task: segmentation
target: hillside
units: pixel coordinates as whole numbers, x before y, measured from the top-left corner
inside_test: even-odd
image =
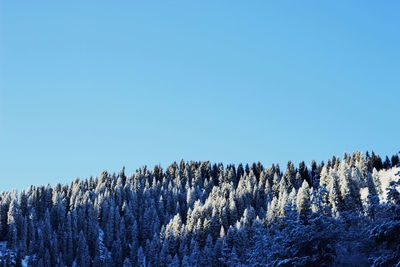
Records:
[[[395,266],[400,264],[400,181],[399,159],[397,155],[383,162],[379,156],[374,154],[356,152],[351,155],[345,154],[342,159],[335,157],[319,164],[313,161],[309,167],[302,161],[297,168],[289,161],[284,171],[278,164],[266,167],[259,163],[243,166],[212,164],[208,162],[187,162],[173,163],[164,170],[158,165],[151,170],[144,166],[128,178],[123,169],[118,175],[103,172],[99,178],[77,179],[69,185],[43,186],[32,186],[20,192],[1,192],[0,198],[0,263],[5,266],[161,266],[355,266]]]

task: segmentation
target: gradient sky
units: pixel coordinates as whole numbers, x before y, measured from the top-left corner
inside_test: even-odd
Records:
[[[260,161],[265,165],[304,160],[309,164],[312,159],[320,161],[345,152],[373,150],[378,153],[391,155],[399,151],[400,66],[400,2],[395,1],[67,1],[0,1],[0,190],[21,189],[31,185],[69,183],[77,177],[99,176],[102,170],[118,172],[124,164],[129,175],[140,166],[160,163],[165,168],[168,164],[181,159],[231,163]]]

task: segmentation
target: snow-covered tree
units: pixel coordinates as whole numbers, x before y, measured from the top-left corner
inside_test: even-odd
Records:
[[[313,161],[309,171],[304,162],[300,162],[298,171],[290,161],[282,174],[278,164],[265,169],[261,163],[233,165],[213,164],[209,162],[187,162],[173,163],[164,170],[158,165],[152,170],[145,167],[138,169],[132,176],[126,176],[124,168],[118,175],[103,172],[99,178],[77,179],[68,185],[30,187],[19,194],[15,192],[0,192],[0,265],[12,266],[27,262],[29,266],[221,266],[317,265],[326,266],[354,263],[365,264],[365,260],[353,260],[370,258],[369,264],[379,266],[398,264],[398,232],[400,228],[399,170],[397,157],[383,162],[378,154],[346,153],[342,160],[333,156],[326,164]]]

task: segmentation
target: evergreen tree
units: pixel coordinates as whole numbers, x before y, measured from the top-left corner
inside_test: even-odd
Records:
[[[91,261],[87,244],[83,233],[82,230],[79,234],[78,244],[77,249],[77,262],[78,266],[83,266],[81,267],[90,266]]]
[[[390,160],[388,156],[387,155],[383,164],[383,168],[385,169],[389,169],[392,165]]]
[[[26,191],[0,192],[0,241],[7,241],[0,244],[0,266],[19,266],[26,263],[30,266],[259,266],[342,266],[359,265],[392,266],[397,264],[400,257],[398,231],[400,227],[400,195],[397,168],[389,169],[398,165],[398,156],[386,157],[384,164],[378,154],[355,152],[351,154],[345,154],[342,161],[336,157],[317,165],[314,160],[309,171],[304,162],[300,162],[298,171],[290,161],[282,174],[278,165],[265,168],[258,162],[245,167],[202,162],[174,163],[163,171],[159,165],[152,170],[142,167],[128,178],[123,170],[117,175],[103,172],[100,178],[78,179],[69,185],[29,187]]]
[[[391,159],[392,168],[393,167],[395,167],[399,165],[399,156],[397,155],[393,155]]]
[[[131,262],[129,258],[125,258],[125,259],[123,263],[123,267],[132,267],[132,266]]]
[[[143,252],[143,248],[141,247],[140,246],[137,252],[137,265],[141,267],[145,267],[146,265],[146,258]]]
[[[310,195],[308,183],[304,180],[302,185],[298,192],[297,197],[297,207],[299,214],[300,218],[304,219],[302,220],[307,220],[307,219],[311,214],[311,210]]]

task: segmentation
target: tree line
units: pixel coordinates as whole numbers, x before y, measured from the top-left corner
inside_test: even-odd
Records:
[[[7,246],[0,250],[0,264],[7,266],[101,266],[300,266],[364,265],[385,266],[398,264],[400,260],[400,206],[399,158],[397,154],[383,159],[374,153],[353,152],[342,157],[333,157],[326,162],[317,163],[313,161],[309,167],[302,161],[296,168],[290,160],[283,172],[278,164],[267,168],[260,163],[232,165],[212,164],[207,161],[173,163],[164,170],[158,165],[151,170],[144,166],[127,178],[124,168],[117,174],[103,172],[99,178],[77,179],[69,185],[43,186],[31,186],[26,190],[0,193],[0,241]]]

